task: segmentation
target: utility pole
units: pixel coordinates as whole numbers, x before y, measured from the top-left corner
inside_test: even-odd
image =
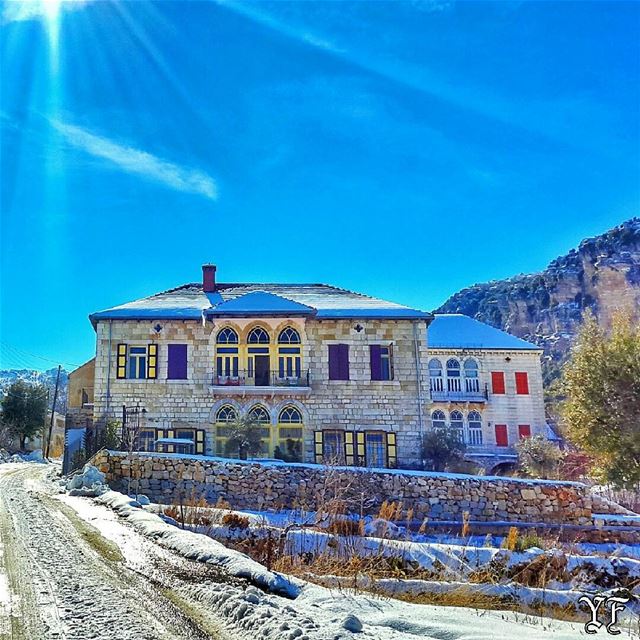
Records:
[[[49,427],[49,431],[46,446],[46,453],[45,458],[49,458],[50,444],[52,435],[52,431],[55,417],[55,412],[57,400],[59,385],[60,376],[61,370],[61,365],[58,366],[55,389],[54,394],[53,404],[51,410],[51,418]]]

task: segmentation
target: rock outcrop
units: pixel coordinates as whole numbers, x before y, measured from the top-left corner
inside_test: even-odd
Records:
[[[541,273],[517,276],[504,280],[474,285],[453,295],[435,312],[444,313],[463,313],[539,345],[545,350],[545,378],[548,383],[557,375],[558,365],[565,357],[575,336],[584,311],[590,309],[602,325],[607,326],[616,310],[625,307],[640,315],[640,218],[635,217],[599,236],[584,240],[578,248],[555,260]]]

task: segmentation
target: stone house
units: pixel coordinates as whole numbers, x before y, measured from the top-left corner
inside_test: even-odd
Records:
[[[473,455],[484,455],[490,466],[512,459],[514,436],[545,431],[538,348],[463,316],[439,316],[324,284],[285,284],[217,283],[214,265],[203,265],[203,282],[185,285],[90,315],[97,337],[93,377],[93,419],[98,426],[113,418],[135,426],[136,446],[143,450],[231,456],[226,446],[230,423],[238,416],[251,416],[261,424],[262,456],[314,462],[335,459],[344,464],[383,467],[410,466],[419,462],[421,436],[433,426],[456,428],[469,441]],[[454,382],[453,359],[460,364],[459,387]],[[521,397],[525,372],[529,388],[528,401]],[[434,323],[435,343],[428,347],[429,324]],[[477,364],[477,382],[471,383],[472,358]],[[497,374],[503,372],[505,393],[500,393]],[[520,391],[516,397],[510,376],[517,376]],[[443,368],[437,377],[435,361],[440,360]],[[517,425],[529,424],[529,433]],[[456,341],[456,331],[466,332]],[[462,412],[462,428],[456,412]]]

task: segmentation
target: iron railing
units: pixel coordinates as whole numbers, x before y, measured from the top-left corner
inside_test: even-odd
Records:
[[[310,375],[308,370],[297,372],[293,371],[289,373],[277,370],[273,371],[256,372],[255,370],[238,370],[227,373],[221,373],[216,370],[212,371],[212,386],[237,387],[306,387],[310,386]]]

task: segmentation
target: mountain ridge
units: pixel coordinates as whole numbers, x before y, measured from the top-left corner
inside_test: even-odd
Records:
[[[577,247],[553,260],[540,272],[518,275],[504,279],[475,284],[454,294],[437,309],[435,313],[463,313],[538,345],[544,349],[543,367],[546,383],[558,377],[560,364],[566,357],[574,339],[583,314],[587,309],[591,310],[602,325],[608,326],[616,309],[627,308],[640,317],[640,217],[634,217],[600,235],[584,239]]]

